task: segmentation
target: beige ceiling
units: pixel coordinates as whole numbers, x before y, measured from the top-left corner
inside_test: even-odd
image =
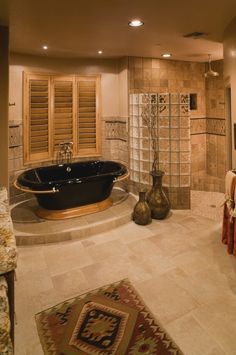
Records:
[[[6,23],[7,11],[3,3],[9,3],[10,51],[15,52],[57,57],[97,57],[99,48],[103,50],[103,57],[137,56],[158,57],[165,52],[171,52],[174,59],[200,61],[206,61],[208,52],[212,54],[213,59],[219,59],[223,57],[222,43],[223,33],[226,26],[236,14],[236,0],[140,0],[23,0],[0,0],[0,20],[2,24]],[[132,28],[128,26],[128,21],[134,18],[141,18],[145,24],[140,28]],[[207,33],[202,39],[184,38],[183,35],[195,31]],[[49,48],[46,54],[42,49],[45,43]]]

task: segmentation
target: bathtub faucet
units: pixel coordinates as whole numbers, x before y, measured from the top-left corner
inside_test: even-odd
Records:
[[[69,164],[72,162],[73,150],[73,142],[63,142],[59,144],[59,150],[57,154],[57,164]]]

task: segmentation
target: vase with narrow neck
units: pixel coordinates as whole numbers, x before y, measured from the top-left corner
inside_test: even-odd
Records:
[[[150,223],[151,221],[151,212],[149,206],[146,201],[146,192],[142,191],[140,191],[139,194],[139,200],[135,206],[134,208],[133,215],[133,219],[136,224],[142,225],[146,225]]]
[[[163,189],[162,184],[162,178],[165,172],[158,170],[156,171],[152,171],[150,174],[152,175],[153,183],[151,190],[148,192],[147,197],[147,201],[151,211],[151,217],[154,219],[165,219],[168,214],[170,210],[170,203]]]

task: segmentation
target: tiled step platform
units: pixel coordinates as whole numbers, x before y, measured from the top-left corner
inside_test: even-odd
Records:
[[[29,245],[51,243],[82,238],[107,231],[124,224],[130,221],[133,208],[136,202],[135,197],[118,188],[114,188],[112,192],[113,206],[104,211],[88,215],[69,219],[55,221],[42,219],[36,216],[34,212],[38,207],[36,199],[33,198],[15,205],[11,207],[11,214],[13,222],[17,245]]]

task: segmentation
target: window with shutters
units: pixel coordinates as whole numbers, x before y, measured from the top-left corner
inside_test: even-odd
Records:
[[[100,155],[100,124],[99,120],[100,80],[100,76],[64,76],[24,73],[24,159],[25,163],[40,161],[52,160],[56,158],[60,143],[69,142],[73,142],[73,157],[83,157],[96,156]]]

